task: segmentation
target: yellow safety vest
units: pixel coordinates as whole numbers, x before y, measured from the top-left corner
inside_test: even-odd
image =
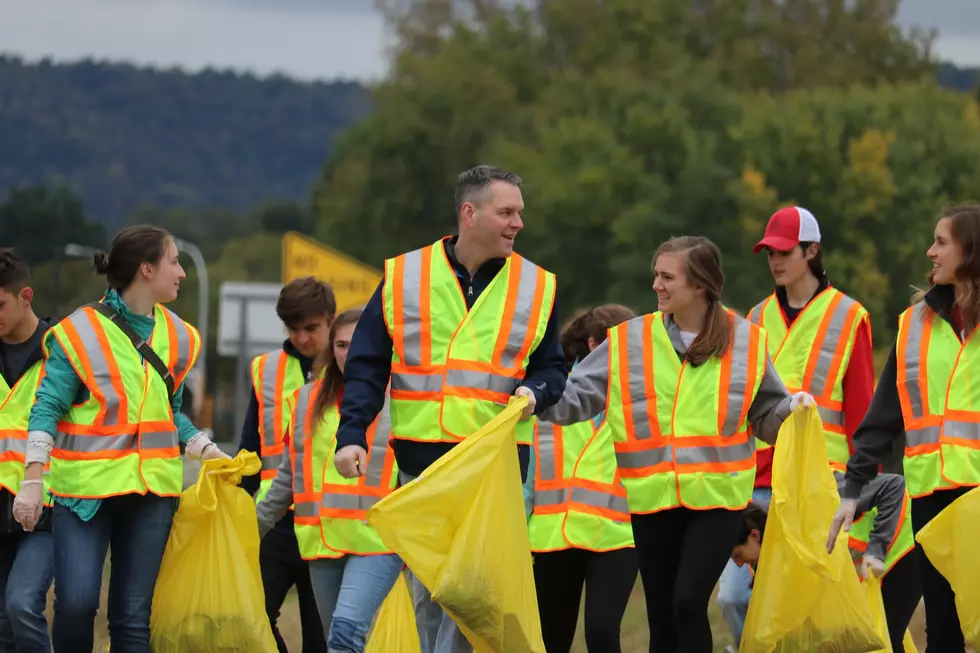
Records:
[[[750,502],[755,476],[754,438],[749,436],[747,414],[766,372],[766,331],[728,311],[733,341],[723,357],[714,356],[697,367],[679,359],[667,331],[662,312],[640,316],[609,330],[610,379],[606,419],[612,430],[619,470],[632,513],[649,513],[681,506],[696,509],[722,508],[739,511]]]
[[[973,376],[980,365],[980,340],[975,329],[962,343],[948,322],[923,302],[918,302],[904,311],[899,318],[899,332],[896,342],[897,386],[906,434],[904,473],[909,494],[914,498],[930,495],[936,490],[957,487],[970,487],[980,485],[980,394],[973,395],[975,385]]]
[[[16,495],[24,478],[28,424],[31,410],[36,400],[36,392],[44,373],[44,361],[38,361],[28,369],[0,401],[0,486]],[[50,463],[45,463],[43,471],[43,495],[46,505],[51,505],[49,491],[49,477]]]
[[[386,261],[383,291],[385,321],[393,343],[391,383],[391,419],[394,438],[428,442],[457,442],[475,432],[502,411],[524,377],[529,358],[543,338],[552,309],[556,287],[554,275],[514,253],[469,310],[456,275],[449,261],[441,240],[431,245]],[[532,444],[534,427],[530,419],[517,425],[517,442]]]
[[[834,288],[828,287],[811,300],[788,328],[775,293],[749,311],[748,319],[766,330],[775,352],[772,358],[773,364],[782,381],[791,393],[806,391],[814,397],[822,420],[829,463],[834,470],[843,471],[850,456],[850,452],[844,423],[843,400],[843,383],[860,323],[870,320],[867,311],[855,300]],[[768,444],[757,439],[757,449],[769,448]]]
[[[906,555],[915,548],[915,541],[910,517],[911,513],[911,498],[906,490],[903,512],[900,517],[900,524],[893,540],[887,549],[884,562],[885,568],[884,576]],[[863,514],[859,520],[854,521],[849,534],[849,549],[857,554],[858,561],[862,557],[868,547],[875,517],[878,511],[876,507]]]
[[[280,349],[253,358],[251,368],[253,389],[258,407],[258,432],[260,440],[260,454],[262,461],[262,469],[260,475],[260,486],[255,498],[256,502],[264,498],[270,487],[284,458],[285,452],[284,438],[289,426],[291,414],[286,404],[287,399],[293,395],[305,382],[301,364],[299,360]]]
[[[318,379],[301,387],[290,400],[292,413],[293,435],[290,442],[293,468],[293,490],[295,506],[294,527],[302,559],[336,558],[346,554],[363,555],[390,553],[375,530],[367,522],[368,509],[397,486],[398,473],[393,449],[389,446],[390,424],[387,402],[366,433],[369,446],[365,475],[354,479],[344,478],[335,468],[336,434],[340,419],[339,408],[335,405],[328,408],[319,422],[314,425],[316,397],[322,386],[322,380]]]
[[[50,329],[44,339],[43,354],[49,358],[51,338],[56,338],[90,395],[83,402],[72,406],[59,422],[50,460],[50,488],[54,495],[81,498],[101,498],[134,493],[179,496],[183,482],[178,433],[165,382],[153,367],[145,363],[129,338],[114,324],[93,308],[82,307]],[[154,307],[155,325],[148,344],[167,366],[178,388],[196,361],[200,350],[200,337],[196,329],[162,306]]]
[[[611,431],[605,423],[597,430],[591,420],[564,427],[536,420],[536,464],[533,511],[529,524],[531,551],[544,552],[575,548],[597,551],[607,551],[634,546],[625,489],[619,479]]]

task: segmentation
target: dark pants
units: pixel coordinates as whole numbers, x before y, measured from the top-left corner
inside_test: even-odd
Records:
[[[922,597],[922,590],[918,550],[912,550],[893,566],[882,580],[881,587],[885,616],[894,653],[901,653],[904,649],[904,635]]]
[[[631,519],[640,573],[643,583],[650,634],[649,653],[713,653],[713,641],[708,608],[714,588],[732,553],[742,518],[741,512],[721,509],[695,510],[678,507],[650,514],[632,514]]]
[[[50,653],[50,640],[45,612],[48,591],[51,586],[54,572],[53,549],[53,537],[51,531],[40,531],[32,533],[14,532],[0,534],[0,653]]]
[[[568,653],[573,643],[584,585],[585,591],[585,637],[587,649],[590,653],[621,653],[620,634],[621,623],[637,577],[638,567],[636,552],[632,547],[599,553],[578,548],[535,554],[533,568],[544,645],[547,653]]]
[[[102,578],[107,551],[112,550],[108,600],[108,626],[112,653],[150,653],[149,638],[150,613],[154,589],[177,505],[177,498],[131,494],[104,499],[92,519],[86,522],[65,506],[55,504],[53,519],[55,586],[53,644],[55,653],[86,653],[93,651],[94,623],[100,600]]]
[[[279,653],[289,653],[279,632],[277,621],[285,598],[290,588],[295,585],[297,591],[302,631],[303,653],[326,653],[327,649],[324,627],[320,620],[311,582],[309,563],[301,558],[295,533],[291,527],[285,528],[283,524],[277,524],[262,540],[260,548],[260,567],[265,592],[266,608]]]
[[[939,573],[928,559],[918,542],[915,547],[919,555],[918,559],[926,617],[926,653],[964,653],[965,643],[955,604],[955,595],[948,581]],[[973,488],[957,488],[946,490],[939,490],[928,496],[912,499],[912,526],[916,535],[936,516],[957,498]]]

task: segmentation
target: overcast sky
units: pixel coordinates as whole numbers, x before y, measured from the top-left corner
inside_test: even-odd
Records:
[[[303,79],[355,78],[374,79],[384,76],[386,37],[381,20],[370,0],[0,0],[0,50],[34,60],[47,56],[59,61],[90,57],[161,66],[178,65],[192,71],[207,66],[248,70],[264,75],[278,71]],[[939,29],[938,52],[944,58],[962,65],[980,65],[980,0],[904,0],[900,19],[903,25],[915,24]]]

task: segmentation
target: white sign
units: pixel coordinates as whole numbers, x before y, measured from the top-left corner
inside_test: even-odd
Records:
[[[250,358],[269,351],[280,349],[286,336],[285,328],[277,316],[275,308],[282,285],[275,283],[247,282],[223,282],[220,287],[219,327],[218,354],[222,356],[239,356],[244,341],[247,356]]]

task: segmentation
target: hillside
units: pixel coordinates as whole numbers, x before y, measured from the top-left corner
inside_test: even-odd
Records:
[[[15,185],[66,183],[82,196],[87,214],[113,225],[143,204],[165,207],[213,205],[241,212],[271,197],[305,201],[335,135],[369,110],[368,91],[354,82],[305,84],[281,77],[263,79],[227,72],[206,71],[198,74],[142,69],[128,65],[86,61],[72,64],[26,63],[14,57],[0,55],[0,195]]]
[[[272,197],[305,203],[335,135],[369,111],[369,94],[363,86],[350,82],[305,84],[283,77],[263,78],[213,70],[194,74],[88,61],[70,64],[28,64],[14,57],[0,55],[0,195],[17,185],[67,184],[84,200],[86,214],[113,227],[142,205],[165,208],[211,206],[242,212]],[[938,74],[941,84],[969,92],[976,86],[978,71],[943,63]]]

